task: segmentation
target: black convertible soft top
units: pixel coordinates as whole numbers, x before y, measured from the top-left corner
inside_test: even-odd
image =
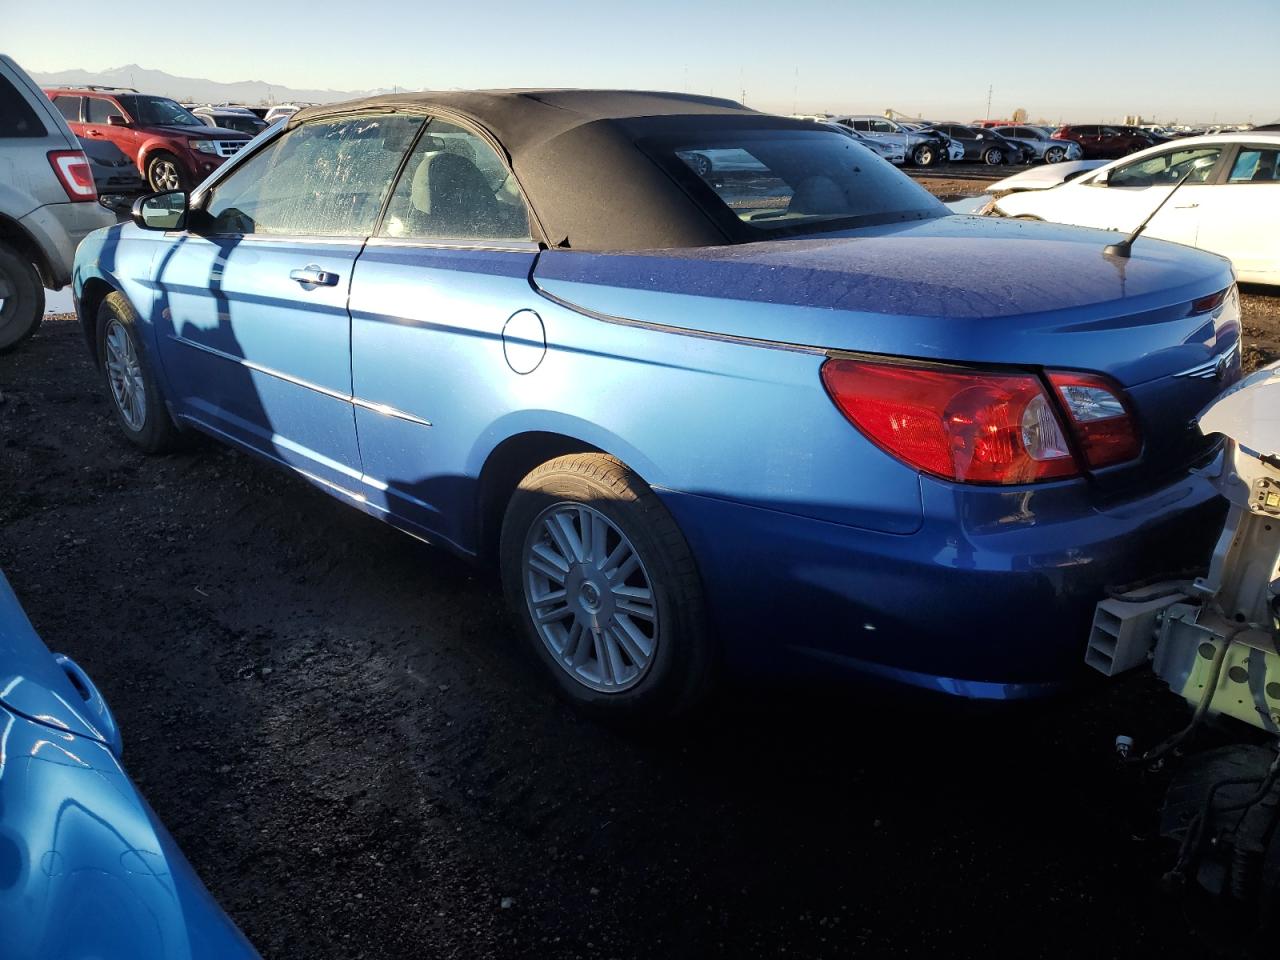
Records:
[[[744,128],[814,130],[812,123],[759,113],[730,100],[673,93],[596,90],[495,90],[400,93],[303,109],[287,121],[291,127],[315,118],[361,112],[423,112],[482,130],[504,151],[546,240],[551,245],[590,250],[645,249],[723,244],[737,239],[693,200],[687,191],[636,144],[649,138],[696,137],[704,133]]]

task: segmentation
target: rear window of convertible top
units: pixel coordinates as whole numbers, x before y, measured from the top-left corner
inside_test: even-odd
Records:
[[[763,232],[788,232],[817,228],[831,228],[941,215],[937,201],[926,191],[854,139],[833,131],[738,130],[696,139],[651,139],[638,144],[654,159],[688,183],[690,174],[707,189],[692,191],[699,202],[712,207],[709,212],[722,218],[726,212],[742,225]]]

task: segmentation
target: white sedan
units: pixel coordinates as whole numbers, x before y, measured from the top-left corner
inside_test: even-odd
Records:
[[[1230,258],[1241,281],[1280,285],[1280,132],[1251,131],[1186,138],[1145,149],[1051,188],[1011,193],[993,202],[991,214],[1107,229],[1127,233],[1136,228],[1167,196],[1181,178],[1190,172],[1188,180],[1148,224],[1143,235],[1195,246]]]

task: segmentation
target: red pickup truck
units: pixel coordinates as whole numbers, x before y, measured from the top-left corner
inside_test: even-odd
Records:
[[[190,190],[230,157],[235,155],[251,138],[242,132],[209,126],[175,101],[164,97],[142,94],[130,88],[88,86],[51,88],[45,91],[78,138],[108,140],[132,158],[153,191]]]

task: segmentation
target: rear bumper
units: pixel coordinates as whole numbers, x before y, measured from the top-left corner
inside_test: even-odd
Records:
[[[114,215],[96,202],[66,202],[46,205],[38,208],[19,221],[42,252],[49,275],[43,278],[50,289],[58,289],[70,283],[76,248],[90,232],[115,223]]]
[[[1090,504],[1087,488],[1080,482],[1010,490],[964,487],[922,479],[926,521],[917,533],[905,536],[879,533],[699,496],[660,491],[692,545],[727,661],[745,671],[794,669],[868,676],[958,696],[1005,700],[1051,693],[1078,673],[1092,610],[1107,586],[1206,563],[1226,510],[1206,477],[1190,475],[1138,500],[1102,510]]]

